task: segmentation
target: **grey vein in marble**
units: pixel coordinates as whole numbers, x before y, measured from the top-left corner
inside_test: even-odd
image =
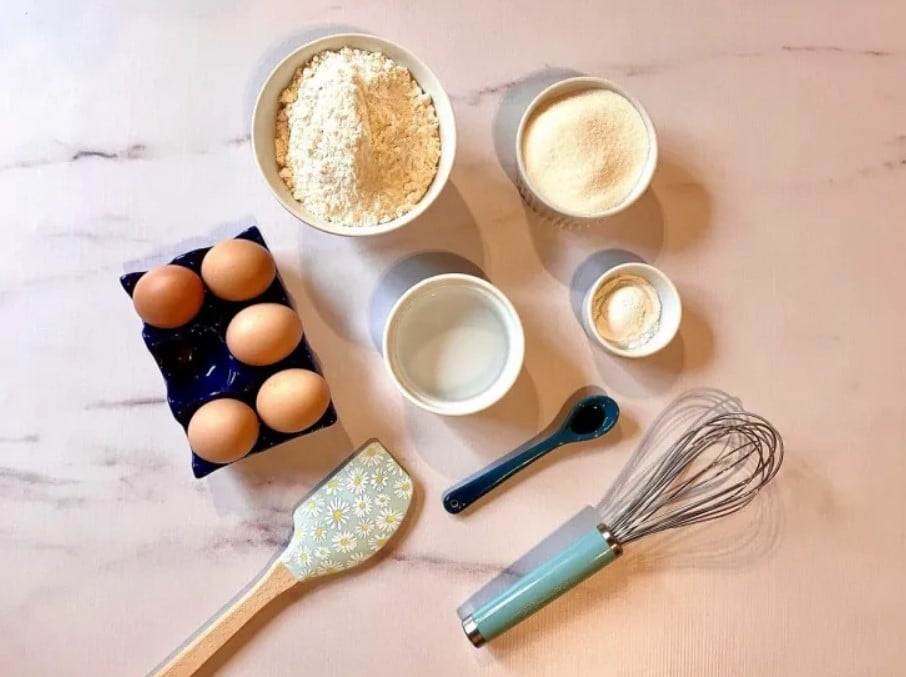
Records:
[[[824,179],[824,183],[839,187],[852,182],[858,179],[873,178],[882,174],[897,172],[906,168],[906,157],[898,157],[881,161],[876,165],[868,166],[855,169],[844,175]]]
[[[147,145],[135,143],[124,149],[116,150],[101,150],[93,148],[76,149],[65,156],[54,158],[47,157],[30,160],[24,160],[0,166],[0,171],[5,171],[19,169],[28,169],[45,166],[78,162],[90,159],[113,160],[134,160],[144,158],[147,150]]]
[[[888,57],[893,55],[891,51],[877,49],[857,48],[853,48],[834,45],[781,45],[782,51],[787,52],[829,53],[862,56]]]
[[[166,404],[166,398],[160,397],[136,397],[117,400],[99,400],[90,402],[82,407],[86,410],[99,410],[124,409],[140,407],[155,406]]]
[[[123,232],[123,225],[134,223],[128,215],[119,213],[104,213],[81,220],[77,223],[55,224],[48,224],[35,231],[36,236],[49,239],[70,239],[102,244],[106,245],[111,243],[138,244],[150,244],[154,242],[153,238],[134,235],[128,232]]]
[[[86,159],[96,158],[108,160],[127,160],[144,159],[147,150],[147,146],[143,144],[132,144],[125,149],[113,152],[91,149],[86,149],[78,150],[71,156],[70,161],[75,162]]]
[[[69,282],[80,281],[93,278],[97,276],[109,274],[114,269],[109,267],[99,267],[91,270],[55,275],[49,275],[41,277],[35,277],[24,280],[20,285],[4,288],[0,288],[0,301],[16,293],[24,291],[33,291],[42,286],[49,284],[58,288],[60,283],[65,281]]]
[[[395,552],[389,556],[391,560],[411,565],[442,569],[449,571],[471,575],[479,574],[486,575],[495,575],[500,573],[505,567],[493,564],[467,562],[426,555],[408,555],[404,553]]]
[[[237,533],[230,535],[220,535],[204,544],[203,551],[217,551],[248,548],[255,549],[265,547],[269,549],[274,549],[286,546],[288,542],[287,535],[289,528],[286,524],[275,524],[267,522],[243,522]]]
[[[767,53],[763,51],[737,51],[735,52],[715,52],[690,59],[678,60],[656,60],[645,63],[631,64],[612,63],[611,67],[626,77],[657,74],[663,71],[691,63],[707,61],[722,58],[751,58],[763,56]],[[478,105],[484,98],[506,92],[509,88],[517,85],[523,80],[513,79],[493,84],[490,84],[477,89],[458,94],[450,94],[450,100],[472,106]],[[550,64],[545,64],[545,69],[551,69]]]
[[[668,61],[654,61],[647,64],[629,65],[622,66],[623,74],[628,77],[646,75],[654,75],[673,68],[698,63],[702,63],[724,58],[749,59],[766,57],[776,53],[776,50],[759,50],[755,51],[720,51],[687,59]],[[883,57],[893,56],[892,52],[877,49],[855,48],[831,45],[781,45],[780,52],[787,53],[823,54],[827,53],[854,56]]]
[[[49,504],[59,509],[63,509],[86,503],[87,499],[82,496],[65,495],[61,496],[54,495],[55,491],[61,488],[74,486],[82,484],[78,480],[50,476],[9,467],[0,467],[0,498]]]
[[[519,80],[515,79],[491,85],[459,94],[452,94],[449,98],[455,102],[459,101],[471,106],[478,105],[481,101],[485,97],[502,93],[519,83]]]
[[[79,550],[78,545],[36,540],[33,538],[23,538],[15,536],[7,531],[0,531],[0,541],[4,542],[7,546],[16,547],[37,551],[49,551],[60,552],[72,556],[78,554]]]
[[[896,170],[901,168],[906,167],[906,158],[902,158],[898,160],[889,160],[884,162],[883,165],[886,169],[891,170]]]
[[[126,234],[118,234],[106,232],[102,233],[85,229],[73,229],[69,230],[44,233],[44,237],[51,239],[58,239],[62,240],[69,239],[108,244],[112,242],[120,242],[130,244],[146,244],[154,242],[151,238],[130,236]]]
[[[0,480],[8,480],[12,483],[16,483],[40,486],[64,486],[78,484],[76,480],[52,477],[38,473],[20,470],[15,468],[7,467],[0,467]]]
[[[77,163],[92,160],[123,162],[142,160],[153,160],[168,156],[166,155],[153,156],[149,146],[142,143],[135,143],[120,149],[78,148],[58,157],[44,157],[18,161],[0,165],[0,172],[30,169],[47,166]],[[217,145],[231,148],[242,147],[249,143],[251,137],[247,134],[229,137]],[[202,148],[176,154],[181,155],[205,155],[212,152],[213,148]]]
[[[40,435],[33,433],[17,436],[0,436],[0,444],[36,444],[40,442]]]
[[[250,135],[248,134],[235,137],[226,140],[224,143],[229,146],[242,146],[250,142]]]

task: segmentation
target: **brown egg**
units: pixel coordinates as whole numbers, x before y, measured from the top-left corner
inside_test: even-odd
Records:
[[[132,296],[135,310],[147,324],[160,328],[170,329],[184,325],[194,317],[202,307],[204,296],[204,287],[198,275],[186,267],[177,265],[165,265],[150,270],[140,277],[134,288]]]
[[[269,251],[257,243],[244,239],[232,239],[219,243],[209,250],[202,261],[201,275],[207,285],[216,296],[231,301],[240,301],[252,299],[267,290],[273,281],[276,274],[275,262]]]
[[[284,305],[275,303],[263,303],[250,306],[237,313],[228,326],[226,334],[226,342],[229,349],[236,358],[247,365],[260,366],[273,364],[288,356],[298,345],[303,335],[303,328],[299,316],[290,308]]]
[[[317,422],[325,413],[330,403],[330,394],[328,386],[323,377],[312,371],[294,368],[280,371],[268,378],[260,388],[256,400],[256,407],[261,418],[266,425],[279,432],[292,433],[307,429]]]
[[[247,405],[237,399],[223,398],[210,401],[200,407],[191,418],[188,426],[187,435],[191,447],[198,456],[208,461],[220,464],[230,463],[246,456],[256,443],[259,432],[259,423],[255,412]]]

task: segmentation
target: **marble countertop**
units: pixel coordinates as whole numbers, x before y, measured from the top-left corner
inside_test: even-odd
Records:
[[[9,1],[0,10],[0,219],[8,235],[0,252],[0,572],[0,662],[6,675],[119,675],[147,673],[256,575],[288,537],[291,505],[353,448],[377,435],[413,474],[421,495],[403,538],[375,565],[304,590],[255,621],[212,665],[224,675],[561,675],[892,674],[906,670],[906,603],[901,564],[906,557],[902,290],[906,281],[906,106],[903,2],[730,3],[710,1],[613,3],[391,2],[384,3]],[[276,254],[332,388],[341,424],[197,481],[191,475],[184,434],[169,415],[160,378],[118,278],[126,262],[195,236],[233,232],[256,221]],[[377,33],[410,47],[435,70],[451,96],[459,127],[457,158],[449,186],[421,222],[397,234],[366,240],[340,239],[301,226],[274,201],[254,168],[247,137],[252,101],[268,69],[293,47],[319,34],[350,29]],[[468,596],[580,508],[599,499],[656,413],[675,395],[698,384],[728,389],[781,428],[789,450],[785,468],[758,506],[683,538],[654,538],[481,652],[465,641],[454,611]],[[485,414],[452,421],[406,405],[385,375],[370,327],[374,294],[395,264],[423,251],[449,251],[480,267],[515,302],[527,333],[525,370],[510,396]],[[598,228],[561,231],[526,210],[511,180],[515,123],[526,101],[545,84],[572,72],[612,77],[645,102],[660,132],[662,158],[652,188],[634,208]],[[683,294],[686,312],[678,339],[658,357],[631,362],[604,355],[587,340],[573,314],[571,284],[579,267],[611,248],[628,250],[668,271]],[[544,427],[571,391],[590,382],[604,387],[622,404],[624,419],[607,441],[554,454],[472,514],[452,518],[440,508],[442,490]]]

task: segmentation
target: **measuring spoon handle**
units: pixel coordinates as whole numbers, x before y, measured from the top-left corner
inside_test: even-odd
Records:
[[[516,450],[467,478],[447,491],[442,498],[444,507],[449,513],[457,514],[509,478],[552,450],[561,446],[567,441],[559,431],[558,433],[523,450]]]

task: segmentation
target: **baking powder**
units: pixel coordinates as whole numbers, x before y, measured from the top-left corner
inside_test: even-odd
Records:
[[[635,349],[647,343],[655,334],[659,327],[661,311],[661,302],[656,290],[648,281],[639,276],[626,274],[616,276],[604,282],[596,291],[592,300],[592,315],[596,330],[604,339],[623,349]]]

